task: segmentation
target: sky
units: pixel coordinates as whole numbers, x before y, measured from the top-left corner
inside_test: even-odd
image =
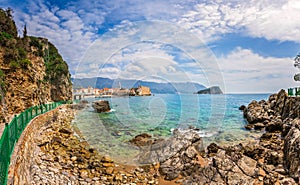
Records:
[[[219,85],[225,93],[270,93],[277,92],[282,88],[299,86],[299,82],[294,81],[293,76],[300,71],[293,66],[295,56],[300,52],[300,0],[251,0],[247,1],[231,0],[102,0],[93,1],[81,0],[66,1],[62,0],[0,0],[0,7],[4,8],[11,7],[14,11],[14,18],[21,36],[25,24],[29,35],[48,38],[58,48],[60,53],[68,64],[72,77],[79,78],[94,77],[99,76],[103,77],[141,80],[163,82],[195,82],[208,86]]]

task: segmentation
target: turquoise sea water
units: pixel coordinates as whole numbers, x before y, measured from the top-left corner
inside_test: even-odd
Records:
[[[170,136],[173,129],[178,128],[183,129],[192,126],[202,129],[198,132],[204,139],[205,144],[212,142],[219,144],[228,144],[242,142],[254,136],[244,129],[245,122],[242,111],[237,109],[242,105],[247,105],[253,100],[260,100],[269,98],[269,94],[239,94],[217,95],[176,94],[155,94],[154,96],[136,97],[120,97],[108,98],[112,111],[108,113],[95,113],[91,106],[77,114],[74,123],[80,130],[82,134],[89,143],[91,145],[96,148],[104,155],[108,155],[118,162],[127,163],[133,163],[135,155],[139,153],[138,149],[127,142],[138,134],[147,133],[156,138],[165,138]],[[90,103],[96,99],[89,99]]]

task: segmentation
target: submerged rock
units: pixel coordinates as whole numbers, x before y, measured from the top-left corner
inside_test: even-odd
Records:
[[[142,133],[144,134],[140,134],[136,136],[132,139],[129,142],[136,146],[141,147],[148,146],[154,143],[154,142],[151,135],[150,135],[146,133]]]
[[[245,105],[241,105],[239,108],[239,110],[243,110],[242,111],[247,107]]]
[[[92,106],[96,112],[100,113],[103,112],[109,112],[111,110],[110,107],[109,102],[106,100],[98,100],[100,101],[96,101],[92,103]]]

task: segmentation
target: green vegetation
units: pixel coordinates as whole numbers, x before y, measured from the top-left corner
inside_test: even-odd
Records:
[[[12,35],[5,32],[0,32],[0,42],[5,42],[7,40],[13,39],[13,36]]]
[[[41,41],[41,38],[33,37],[28,37],[30,38],[29,45],[34,47],[38,50],[36,51],[34,51],[34,53],[35,55],[40,57],[44,57],[44,50],[43,52],[44,45]]]
[[[4,32],[10,35],[15,38],[17,37],[17,28],[13,19],[12,13],[13,13],[12,9],[11,8],[7,8],[6,10],[0,8],[0,32]]]
[[[4,79],[5,75],[3,71],[0,69],[0,95],[1,93],[0,97],[0,101],[2,101],[2,99],[5,93],[5,84]]]
[[[48,49],[44,51],[44,58],[46,69],[46,80],[49,80],[55,83],[59,80],[58,78],[63,75],[68,76],[69,76],[69,73],[68,66],[59,53],[57,49],[52,43],[48,42],[47,45],[48,45]]]
[[[46,39],[44,38],[29,36],[27,34],[27,28],[24,24],[23,34],[23,38],[20,38],[18,35],[16,26],[12,15],[13,11],[9,8],[5,10],[0,8],[0,47],[3,52],[3,70],[0,74],[0,86],[4,80],[4,75],[13,72],[21,70],[25,73],[32,74],[32,70],[31,69],[32,65],[31,58],[35,58],[39,60],[43,57],[46,70],[46,74],[42,82],[45,84],[49,83],[55,85],[62,83],[62,79],[67,79],[71,82],[67,63],[65,62],[55,46]]]

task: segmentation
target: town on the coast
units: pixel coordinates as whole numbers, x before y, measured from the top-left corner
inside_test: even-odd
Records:
[[[122,88],[121,86],[118,88],[105,88],[101,89],[92,87],[84,88],[79,88],[73,89],[73,95],[75,100],[86,98],[104,98],[116,96],[151,96],[151,91],[149,87],[145,86],[139,86],[136,88],[132,88],[128,89],[126,88]]]

